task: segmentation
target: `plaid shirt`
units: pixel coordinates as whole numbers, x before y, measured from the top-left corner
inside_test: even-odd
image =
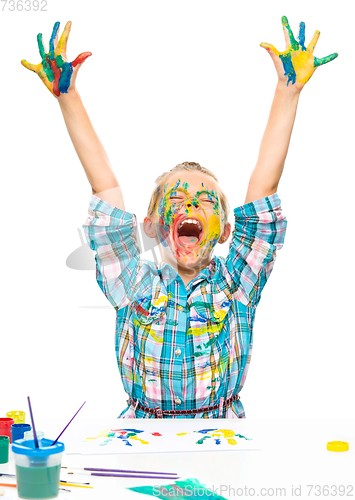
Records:
[[[283,246],[287,224],[287,220],[281,208],[279,195],[277,193],[234,209],[235,224],[227,258],[214,257],[209,265],[185,286],[178,272],[167,263],[156,264],[141,258],[137,238],[137,220],[135,215],[117,208],[93,195],[90,200],[88,217],[83,227],[90,248],[96,252],[96,279],[102,291],[116,310],[116,353],[118,365],[126,393],[144,405],[153,408],[160,406],[162,410],[184,410],[213,405],[241,391],[248,371],[252,351],[255,310],[264,287],[272,271],[277,251]],[[239,399],[221,412],[216,410],[189,416],[187,418],[241,418],[246,415]],[[119,418],[147,418],[153,416],[130,405],[124,409]]]

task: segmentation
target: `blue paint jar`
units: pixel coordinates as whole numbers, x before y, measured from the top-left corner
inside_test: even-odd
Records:
[[[19,439],[23,439],[24,437],[24,433],[31,430],[31,425],[22,423],[18,423],[20,424],[12,424],[11,429],[12,438],[12,442]]]

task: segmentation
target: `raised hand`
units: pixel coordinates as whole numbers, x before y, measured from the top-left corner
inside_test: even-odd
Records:
[[[305,83],[310,79],[317,67],[331,61],[337,57],[337,52],[326,57],[318,58],[312,55],[320,34],[319,30],[315,31],[314,35],[309,45],[305,48],[305,23],[301,22],[299,26],[299,34],[297,42],[289,25],[287,18],[283,15],[282,21],[286,44],[286,50],[280,53],[272,44],[262,43],[260,45],[267,50],[272,58],[280,80],[285,82],[287,76],[287,86],[291,83],[295,89],[300,90],[304,87]]]
[[[68,62],[66,54],[67,44],[68,39],[72,23],[68,20],[58,43],[58,34],[60,23],[55,22],[49,44],[49,51],[47,54],[42,39],[42,33],[37,35],[37,40],[40,54],[42,59],[41,63],[36,65],[29,63],[25,60],[21,60],[22,65],[28,69],[37,73],[46,86],[55,97],[59,97],[63,93],[68,93],[69,90],[75,87],[75,82],[78,70],[82,64],[93,53],[89,52],[80,53],[74,61]]]

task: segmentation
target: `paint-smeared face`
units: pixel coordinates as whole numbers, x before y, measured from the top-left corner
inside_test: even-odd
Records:
[[[221,208],[217,182],[209,176],[200,172],[178,171],[170,176],[167,181],[162,187],[155,220],[157,227],[158,238],[163,248],[169,250],[180,264],[193,266],[202,260],[208,259],[221,235],[226,216]]]

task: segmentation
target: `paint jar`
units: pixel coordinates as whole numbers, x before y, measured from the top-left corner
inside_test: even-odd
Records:
[[[0,418],[0,435],[4,435],[9,437],[10,441],[10,443],[12,442],[11,437],[11,427],[13,423],[14,425],[14,419],[12,418]]]
[[[19,440],[12,444],[12,450],[14,454],[16,469],[17,486],[18,496],[25,499],[48,499],[57,497],[59,492],[59,486],[61,466],[61,461],[64,450],[64,444],[59,442],[52,446],[53,440],[43,438],[38,441],[39,447],[36,449],[34,440]]]
[[[33,440],[34,438],[33,432],[31,429],[30,431],[26,431],[24,434],[24,439],[28,439]],[[37,439],[39,440],[44,438],[44,432],[40,431],[36,431]]]
[[[11,426],[12,440],[13,443],[16,440],[23,439],[24,437],[24,433],[27,431],[31,431],[31,425],[23,423],[16,423]]]
[[[14,423],[25,423],[25,412],[21,411],[10,411],[6,413],[6,417],[15,419],[14,420]]]
[[[6,436],[0,435],[0,464],[3,464],[8,462],[9,452],[9,444],[10,440],[8,436]]]

